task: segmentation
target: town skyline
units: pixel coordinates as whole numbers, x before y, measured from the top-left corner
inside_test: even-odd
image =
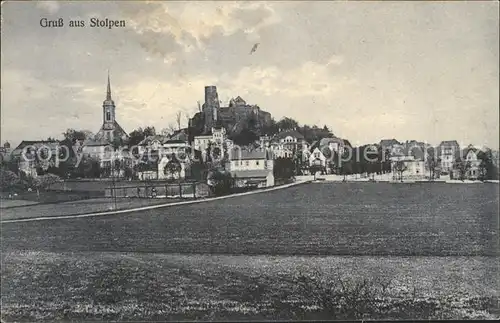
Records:
[[[107,68],[110,72],[117,117],[127,133],[148,125],[159,130],[175,123],[175,114],[180,111],[191,118],[198,110],[197,101],[202,102],[204,86],[216,85],[223,104],[238,96],[272,114],[275,119],[290,117],[303,124],[327,125],[336,136],[349,139],[353,145],[375,143],[382,139],[417,140],[436,145],[445,140],[498,149],[498,9],[498,3],[465,4],[384,4],[374,8],[366,3],[244,3],[70,3],[3,3],[2,42],[2,142],[8,140],[14,145],[23,140],[37,140],[52,137],[60,138],[67,128],[84,129],[97,132],[102,120],[101,105],[106,93]],[[95,15],[127,20],[124,29],[43,29],[38,24],[41,17],[87,17]],[[203,6],[205,12],[213,14],[200,18],[195,15],[196,4]],[[334,10],[334,19],[326,20],[328,9]],[[321,31],[320,21],[332,36]],[[315,32],[309,39],[306,31]]]

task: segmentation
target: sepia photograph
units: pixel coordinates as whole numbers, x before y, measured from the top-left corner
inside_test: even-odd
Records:
[[[1,322],[178,321],[500,320],[499,119],[499,1],[1,1],[1,105],[0,150]]]

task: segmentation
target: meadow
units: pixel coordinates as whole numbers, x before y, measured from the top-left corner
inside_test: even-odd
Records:
[[[498,287],[498,185],[486,184],[481,185],[358,183],[322,183],[300,185],[281,190],[214,201],[118,215],[62,220],[2,224],[2,317],[8,321],[59,320],[139,320],[324,319],[378,318],[383,319],[437,319],[498,318]]]

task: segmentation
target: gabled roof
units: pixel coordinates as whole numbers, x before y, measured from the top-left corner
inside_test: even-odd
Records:
[[[318,141],[314,141],[309,148],[309,151],[312,152],[317,148],[319,148],[320,144],[320,140],[316,140]]]
[[[462,157],[464,157],[465,158],[471,151],[475,153],[476,155],[477,157],[477,155],[481,150],[470,145],[470,146],[464,149],[463,149],[462,153]]]

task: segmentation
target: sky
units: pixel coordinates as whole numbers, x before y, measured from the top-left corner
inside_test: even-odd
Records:
[[[499,2],[329,2],[325,1],[235,2],[226,1],[210,2],[117,2],[7,2],[2,2],[1,67],[1,140],[15,145],[22,140],[40,140],[49,137],[61,138],[67,128],[86,129],[97,133],[102,123],[102,102],[105,98],[108,68],[118,121],[128,133],[139,127],[154,126],[159,130],[176,124],[176,113],[183,112],[182,125],[198,110],[197,101],[204,102],[204,86],[215,85],[223,103],[239,95],[250,104],[257,104],[277,120],[285,116],[294,118],[301,124],[327,125],[336,136],[347,139],[354,145],[377,143],[382,139],[415,140],[436,144],[443,140],[456,140],[463,144],[499,148]],[[125,20],[126,28],[89,28],[88,24],[91,17]],[[61,28],[40,28],[40,18],[64,18],[65,26]],[[85,20],[86,28],[68,28],[69,20]],[[252,47],[258,43],[257,51],[250,54]]]

